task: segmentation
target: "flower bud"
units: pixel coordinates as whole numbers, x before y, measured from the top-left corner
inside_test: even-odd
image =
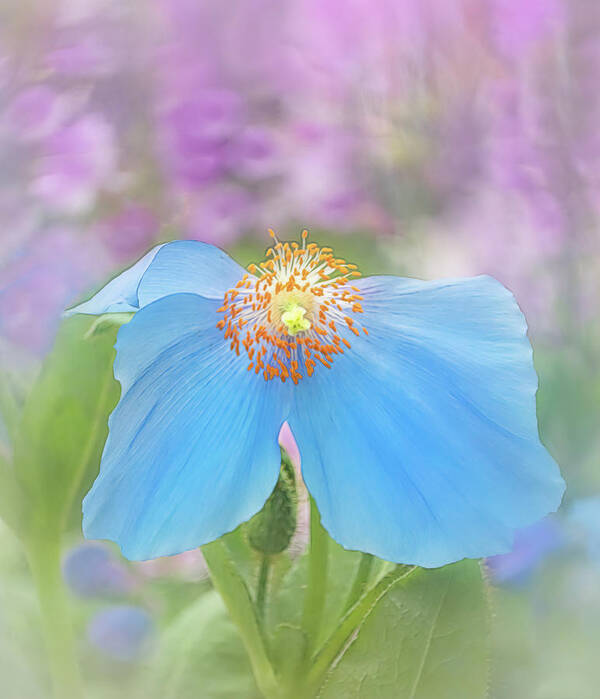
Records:
[[[260,512],[252,518],[248,524],[248,539],[251,546],[256,550],[266,555],[281,553],[288,547],[296,528],[296,519],[297,501],[294,468],[283,450],[280,474],[277,484]]]

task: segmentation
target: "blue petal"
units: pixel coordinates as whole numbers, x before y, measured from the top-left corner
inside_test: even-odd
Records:
[[[127,558],[138,560],[177,553],[207,543],[239,525],[259,510],[273,488],[279,474],[280,454],[277,437],[289,409],[290,385],[275,381],[268,382],[248,370],[245,358],[237,357],[216,327],[218,302],[192,294],[175,294],[157,301],[138,312],[118,333],[115,375],[123,384],[122,398],[109,420],[110,432],[102,459],[100,474],[84,501],[84,531],[87,538],[106,538],[118,542]]]
[[[196,241],[176,241],[155,247],[133,266],[122,273],[110,282],[88,301],[67,311],[66,316],[81,313],[97,315],[112,312],[134,312],[160,298],[176,293],[194,293],[209,298],[222,299],[226,291],[234,286],[245,275],[245,270],[220,249],[208,244]]]
[[[136,312],[139,308],[139,304],[137,292],[140,280],[152,262],[162,246],[155,247],[136,263],[112,280],[89,300],[68,310],[63,314],[67,317],[78,313],[85,314],[98,315],[106,313],[127,312]]]
[[[176,241],[166,246],[161,250],[148,270],[141,280],[138,292],[141,307],[157,299],[170,294],[185,292],[194,293],[209,298],[222,300],[226,291],[232,288],[247,272],[222,250],[212,245],[196,241]]]
[[[426,282],[388,277],[362,279],[364,322],[370,335],[352,336],[352,348],[336,359],[330,370],[316,371],[312,378],[300,381],[289,422],[299,444],[305,481],[320,509],[325,528],[346,548],[366,551],[392,561],[434,567],[467,557],[479,557],[509,551],[515,531],[558,507],[564,487],[557,466],[538,439],[535,398],[537,382],[523,316],[510,292],[490,277]]]

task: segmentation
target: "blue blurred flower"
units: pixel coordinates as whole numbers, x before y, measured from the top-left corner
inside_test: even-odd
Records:
[[[250,265],[247,272],[217,247],[193,241],[175,242],[156,248],[85,303],[70,312],[97,313],[138,310],[132,320],[119,331],[114,374],[122,385],[121,399],[109,421],[110,433],[103,455],[100,474],[84,502],[84,530],[87,537],[114,539],[130,559],[146,559],[197,547],[236,527],[261,508],[279,476],[280,457],[277,435],[286,420],[301,450],[303,478],[319,507],[325,528],[345,547],[369,552],[391,561],[437,566],[466,557],[481,557],[511,550],[514,530],[530,524],[558,506],[564,487],[558,468],[539,441],[535,408],[537,383],[524,319],[511,293],[489,276],[428,282],[387,276],[360,278],[355,266],[334,257],[330,249],[307,243],[304,233],[301,246],[276,243],[260,266]]]
[[[82,597],[115,596],[126,594],[130,592],[134,584],[133,578],[123,564],[118,562],[103,545],[85,543],[75,547],[69,551],[64,560],[62,567],[65,580],[71,590],[76,594]]]
[[[150,647],[155,628],[152,618],[144,609],[134,606],[120,605],[107,608],[97,613],[88,625],[87,634],[90,643],[108,657],[115,660],[126,662],[133,662],[144,656]]]
[[[561,548],[564,543],[564,536],[560,524],[554,519],[547,517],[517,532],[512,550],[508,553],[491,557],[486,560],[487,566],[493,580],[498,583],[524,583],[539,567],[548,556]]]

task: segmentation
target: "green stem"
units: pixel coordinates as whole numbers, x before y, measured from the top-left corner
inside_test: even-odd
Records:
[[[317,655],[306,679],[307,696],[316,696],[327,672],[333,663],[343,651],[350,637],[380,598],[394,585],[417,569],[413,567],[408,569],[400,566],[386,576],[363,596],[361,600],[350,609],[342,619],[338,626],[323,646]]]
[[[280,690],[270,661],[267,652],[265,642],[248,589],[230,557],[223,542],[218,540],[202,547],[203,554],[211,575],[214,586],[221,596],[232,620],[238,629],[250,660],[258,687],[265,697],[274,699],[280,696]]]
[[[259,574],[256,599],[256,605],[258,617],[262,620],[264,616],[265,603],[266,599],[268,583],[268,578],[270,569],[271,559],[269,555],[264,554],[262,558]]]
[[[43,630],[47,651],[49,668],[52,680],[54,699],[80,699],[83,695],[83,687],[76,657],[72,626],[60,568],[60,541],[57,537],[43,541],[30,541],[26,547],[30,567],[39,600]]]
[[[374,559],[372,555],[363,552],[360,562],[352,587],[348,596],[344,611],[347,612],[362,596],[366,589],[369,577],[372,567]]]
[[[308,587],[306,593],[303,615],[303,627],[308,637],[307,658],[309,659],[314,651],[318,636],[325,603],[328,556],[328,536],[321,524],[319,513],[314,499],[310,496],[310,547],[309,554]]]

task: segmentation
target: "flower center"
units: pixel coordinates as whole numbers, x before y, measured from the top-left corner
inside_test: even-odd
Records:
[[[293,336],[297,335],[300,332],[308,330],[311,326],[311,322],[304,317],[307,310],[300,305],[292,302],[288,305],[288,309],[281,316],[282,321],[287,329],[288,335]]]
[[[354,324],[353,314],[362,313],[360,289],[350,284],[351,278],[361,276],[356,266],[333,256],[331,248],[320,248],[314,243],[307,244],[308,231],[303,231],[301,248],[296,242],[281,244],[270,230],[276,244],[267,250],[266,259],[258,265],[248,265],[248,271],[233,289],[226,292],[223,305],[217,310],[224,315],[216,326],[224,332],[224,339],[229,340],[231,350],[240,356],[240,344],[250,361],[247,369],[262,374],[266,381],[277,378],[284,382],[289,378],[296,384],[306,375],[312,376],[318,363],[330,369],[335,356],[351,348],[350,333],[358,336],[360,331]]]

